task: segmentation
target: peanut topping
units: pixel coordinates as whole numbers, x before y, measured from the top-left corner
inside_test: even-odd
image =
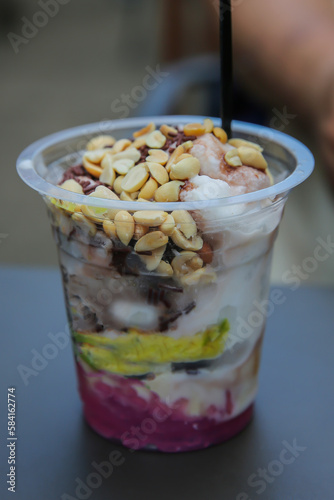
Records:
[[[180,280],[183,286],[194,286],[200,284],[202,285],[209,284],[212,282],[216,281],[217,277],[215,272],[211,270],[206,267],[194,271],[194,272],[180,277]]]
[[[159,265],[161,261],[163,255],[166,249],[166,245],[163,245],[163,246],[156,249],[152,250],[151,255],[143,255],[139,254],[140,259],[144,262],[148,271],[154,271]]]
[[[148,151],[149,156],[147,156],[146,161],[148,162],[152,162],[164,165],[166,164],[169,158],[169,154],[164,151],[160,149],[152,149]]]
[[[117,237],[116,226],[114,222],[109,220],[104,220],[103,223],[103,227],[104,231],[108,237],[114,240],[118,238]]]
[[[199,173],[201,168],[200,163],[198,159],[192,156],[185,158],[175,164],[171,165],[170,174],[170,178],[173,180],[183,180],[190,179],[195,176]]]
[[[149,227],[141,224],[136,224],[135,227],[135,229],[133,237],[136,240],[138,240],[148,233],[149,229]]]
[[[172,216],[176,224],[176,226],[183,234],[187,239],[191,238],[197,234],[197,227],[195,222],[190,213],[185,210],[177,210],[172,212]]]
[[[132,143],[130,140],[126,139],[121,139],[117,141],[111,150],[112,153],[115,154],[119,153],[123,151],[133,144]]]
[[[212,132],[214,128],[214,124],[212,120],[208,118],[204,120],[203,124],[205,128],[205,133],[210,133]]]
[[[224,156],[226,163],[232,167],[237,167],[242,166],[242,162],[239,156],[238,151],[237,149],[232,149],[228,151],[227,151],[225,155]]]
[[[134,249],[137,252],[151,251],[156,249],[168,243],[168,237],[160,231],[153,231],[155,232],[150,232],[145,235],[136,242]]]
[[[146,140],[146,145],[151,148],[155,148],[160,149],[164,146],[166,142],[166,138],[161,132],[157,130],[158,131],[151,132],[148,136]]]
[[[114,182],[116,178],[116,173],[113,167],[112,162],[111,162],[106,166],[104,166],[103,170],[100,176],[100,181],[113,187]],[[105,157],[102,163],[105,161],[107,157]]]
[[[226,143],[228,138],[226,133],[223,129],[219,127],[215,127],[213,130],[214,135],[224,144]]]
[[[134,162],[133,160],[124,158],[113,162],[113,167],[116,172],[121,175],[126,175],[133,166],[134,168]]]
[[[184,134],[187,136],[194,136],[192,135],[198,136],[202,135],[206,133],[206,129],[204,125],[200,123],[191,123],[184,126]]]
[[[134,192],[141,189],[141,188],[145,183],[149,176],[147,167],[146,163],[142,163],[132,168],[128,173],[127,173],[122,181],[121,186],[124,191],[130,192]]]
[[[181,248],[185,250],[197,251],[201,249],[203,245],[203,241],[201,237],[197,235],[189,239],[186,238],[179,229],[175,228],[174,229],[171,238],[176,245]]]
[[[156,129],[155,124],[152,122],[150,122],[147,126],[133,133],[133,136],[135,139],[152,132]]]
[[[159,230],[161,231],[168,236],[171,236],[175,227],[175,222],[173,217],[171,216],[173,215],[168,214],[164,222],[159,226]]]
[[[154,196],[156,202],[175,202],[179,200],[179,196],[180,188],[184,183],[182,182],[173,180],[165,184],[164,184],[157,189]]]
[[[89,151],[106,148],[107,147],[111,147],[115,144],[116,140],[114,137],[107,135],[100,135],[98,136],[93,138],[87,143],[86,148]]]
[[[119,195],[121,194],[122,190],[121,184],[125,176],[118,176],[114,182],[113,187],[114,191]]]
[[[159,264],[156,268],[155,270],[159,275],[169,277],[173,275],[173,270],[172,266],[168,263],[162,260],[161,260]]]
[[[160,226],[166,219],[168,215],[166,212],[160,211],[146,210],[148,211],[136,211],[133,215],[135,221],[140,224],[147,226],[153,227]]]
[[[124,245],[128,245],[133,236],[135,226],[133,218],[127,211],[120,210],[116,215],[114,221],[116,228],[116,232],[118,237]]]
[[[62,188],[69,191],[80,194],[84,194],[83,190],[81,185],[73,179],[69,179],[60,185],[61,189]]]
[[[160,131],[168,138],[172,138],[177,135],[178,131],[173,127],[169,126],[165,124],[160,127]]]
[[[253,148],[242,146],[237,149],[239,157],[244,165],[253,167],[261,170],[265,170],[269,167],[267,163],[261,152]]]
[[[154,194],[158,187],[158,184],[155,179],[151,178],[144,184],[139,193],[139,197],[146,200],[151,200],[154,196]]]
[[[263,148],[259,145],[253,142],[245,140],[238,138],[233,138],[228,141],[228,143],[237,148],[244,146],[252,148],[257,150],[261,152],[263,151]]]
[[[151,175],[160,185],[162,185],[168,182],[169,178],[168,174],[166,170],[161,164],[157,163],[149,162],[147,165]]]

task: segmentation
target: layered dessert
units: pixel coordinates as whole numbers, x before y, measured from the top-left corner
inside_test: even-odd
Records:
[[[167,124],[157,127],[152,122],[129,137],[114,138],[110,135],[99,135],[89,140],[77,163],[66,167],[58,161],[56,183],[62,188],[85,196],[82,205],[55,198],[47,199],[54,235],[58,244],[68,315],[71,327],[81,396],[87,421],[100,434],[134,449],[144,448],[172,452],[203,448],[230,438],[241,430],[250,419],[255,395],[265,317],[259,313],[254,320],[254,306],[267,298],[272,247],[284,206],[284,198],[250,203],[231,203],[215,207],[208,201],[241,195],[269,187],[274,181],[260,145],[240,138],[228,139],[223,129],[215,127],[210,118],[201,123]],[[106,207],[90,205],[93,198],[106,199]]]

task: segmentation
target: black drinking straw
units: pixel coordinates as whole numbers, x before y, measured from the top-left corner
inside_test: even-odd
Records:
[[[231,11],[231,0],[220,0],[220,62],[221,78],[220,82],[221,94],[221,113],[222,127],[226,132],[229,138],[231,137],[232,103],[233,85],[232,49],[232,34]]]

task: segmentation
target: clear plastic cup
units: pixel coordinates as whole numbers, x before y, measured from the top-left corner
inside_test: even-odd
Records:
[[[17,169],[22,179],[41,194],[46,203],[58,251],[64,287],[66,307],[71,330],[80,391],[86,420],[97,433],[133,449],[152,449],[168,452],[185,451],[204,448],[230,438],[242,430],[251,418],[258,385],[258,372],[265,325],[272,249],[289,191],[308,177],[312,171],[314,160],[309,150],[298,141],[280,132],[260,126],[238,122],[233,123],[233,135],[261,144],[275,182],[271,187],[234,197],[215,199],[214,191],[206,201],[160,203],[108,200],[72,193],[54,185],[67,167],[79,162],[86,142],[97,134],[110,134],[118,138],[128,137],[152,120],[157,124],[182,124],[202,120],[202,117],[171,116],[167,117],[131,119],[99,123],[71,129],[46,137],[28,147],[18,158]],[[105,221],[113,220],[117,211],[124,210],[132,215],[139,210],[171,212],[181,210],[191,214],[196,226],[188,217],[177,221],[183,232],[176,239],[171,236],[173,228],[172,218],[165,221],[163,245],[151,251],[135,252],[136,239],[122,243]],[[131,221],[123,225],[124,232],[131,231]],[[135,230],[143,231],[142,225]]]

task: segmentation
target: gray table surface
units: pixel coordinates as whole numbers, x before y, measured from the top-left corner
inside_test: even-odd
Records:
[[[243,432],[228,442],[202,451],[180,454],[163,454],[151,452],[131,452],[98,436],[86,425],[82,416],[70,346],[49,352],[54,357],[23,381],[18,369],[21,364],[31,369],[33,356],[51,342],[50,335],[64,330],[66,320],[59,273],[55,270],[2,269],[0,294],[1,314],[1,436],[1,481],[0,498],[15,498],[19,500],[93,499],[98,500],[226,500],[325,500],[334,498],[334,453],[333,438],[334,404],[333,398],[334,290],[317,288],[281,289],[286,299],[269,317],[260,373],[260,387],[253,421]],[[17,411],[17,475],[16,494],[8,493],[6,484],[7,462],[7,389],[10,385],[16,387]],[[109,460],[110,452],[117,450],[116,465],[106,479],[97,474],[93,464]],[[75,491],[80,481],[93,487]],[[282,451],[295,446],[294,451]]]

